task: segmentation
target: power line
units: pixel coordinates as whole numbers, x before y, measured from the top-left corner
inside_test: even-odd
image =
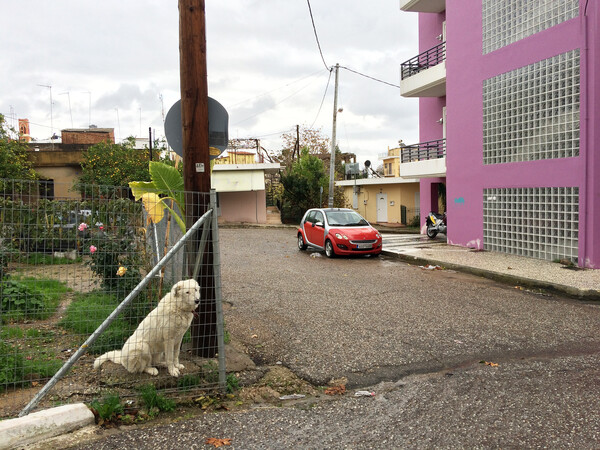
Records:
[[[262,111],[260,111],[237,122],[231,125],[235,126],[252,118],[272,109],[283,102],[294,96],[311,85],[313,81],[311,80],[310,82],[288,96],[282,99],[274,104],[270,107]]]
[[[230,108],[232,108],[250,101],[267,95],[271,93],[284,88],[290,86],[303,80],[314,76],[323,73],[320,69],[319,71],[309,74],[290,82],[286,84],[273,89],[262,93],[234,104],[226,105]]]
[[[293,128],[288,128],[288,129],[281,131],[267,134],[257,135],[253,135],[252,138],[261,138],[276,135],[280,135],[284,133],[289,132],[293,130]]]
[[[315,118],[310,128],[312,129],[317,120],[318,117],[322,108],[328,89],[333,71],[330,71],[327,83],[323,97],[317,113]]]
[[[332,70],[327,64],[325,61],[322,50],[320,44],[315,24],[310,3],[310,0],[307,0],[307,2],[311,19],[313,29],[316,40],[321,58],[326,69],[326,70],[330,71]]]
[[[378,82],[381,83],[394,87],[399,89],[401,87],[398,85],[394,84],[378,79],[362,73],[349,68],[344,66],[340,66],[340,68],[344,69],[359,75]]]

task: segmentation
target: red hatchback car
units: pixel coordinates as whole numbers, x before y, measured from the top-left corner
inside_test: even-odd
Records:
[[[382,250],[382,238],[379,232],[374,228],[359,214],[352,209],[336,208],[317,208],[306,211],[298,229],[297,236],[298,248],[303,251],[309,246],[320,250],[324,250],[326,255],[331,258],[337,255],[379,255]]]

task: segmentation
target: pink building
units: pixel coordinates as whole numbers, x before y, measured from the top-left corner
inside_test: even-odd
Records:
[[[452,244],[549,260],[568,259],[583,267],[600,268],[600,234],[594,224],[600,223],[600,31],[600,3],[588,0],[533,1],[513,0],[446,0],[399,0],[402,11],[419,13],[419,55],[402,64],[401,94],[405,97],[420,97],[420,143],[407,147],[401,156],[401,176],[420,178],[421,215],[438,208],[438,192],[441,185],[445,188],[449,226],[448,241]]]

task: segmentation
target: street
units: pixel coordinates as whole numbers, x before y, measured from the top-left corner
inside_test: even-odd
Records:
[[[448,270],[426,270],[388,257],[329,259],[319,253],[297,250],[294,229],[227,229],[220,229],[226,328],[260,366],[279,363],[316,386],[327,385],[331,379],[346,379],[347,395],[333,398],[325,396],[292,408],[252,407],[240,412],[211,414],[164,426],[130,430],[94,442],[94,448],[209,448],[203,444],[207,437],[232,438],[232,448],[529,448],[554,447],[597,448],[600,441],[600,306],[519,289],[477,277]],[[355,389],[373,390],[374,398],[353,398]]]

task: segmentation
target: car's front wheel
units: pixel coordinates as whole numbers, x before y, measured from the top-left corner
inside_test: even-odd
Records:
[[[328,239],[325,243],[325,253],[328,258],[334,258],[336,255],[333,246],[332,242],[329,240]]]
[[[304,241],[301,233],[298,233],[298,240],[297,242],[299,250],[306,250],[307,246]]]

